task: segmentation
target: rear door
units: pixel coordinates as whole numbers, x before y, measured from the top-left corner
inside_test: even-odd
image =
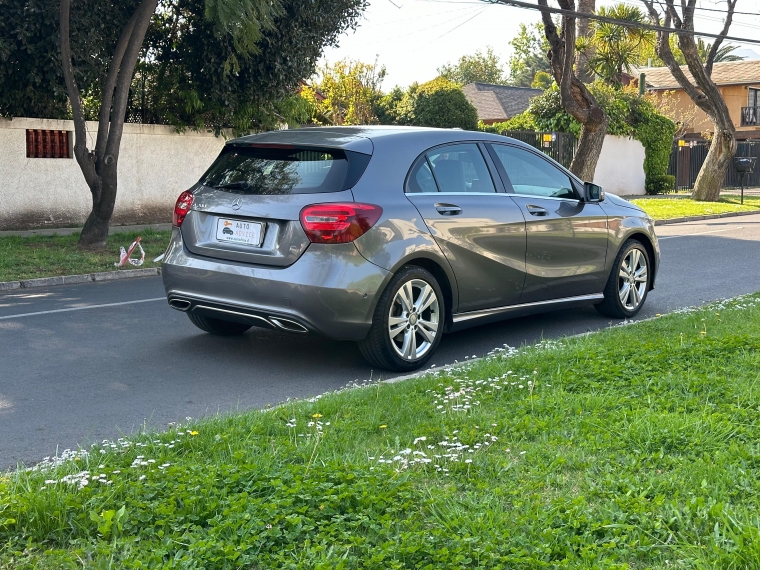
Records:
[[[525,216],[527,236],[526,263],[526,278],[520,302],[525,303],[600,293],[604,289],[606,260],[608,241],[607,217],[599,204],[582,202],[573,182],[567,174],[539,153],[510,145],[490,144],[492,155],[508,191]]]
[[[416,207],[454,271],[459,291],[458,312],[464,312],[518,303],[525,276],[525,220],[519,208],[503,191],[502,185],[493,181],[480,146],[475,143],[459,143],[434,148],[418,159],[412,167],[406,185],[407,197]]]
[[[195,191],[191,211],[180,228],[185,245],[192,253],[222,260],[283,267],[294,263],[310,244],[299,222],[300,210],[310,204],[332,202],[354,202],[350,189],[364,171],[371,156],[340,149],[248,144],[244,146],[228,146],[202,178]]]

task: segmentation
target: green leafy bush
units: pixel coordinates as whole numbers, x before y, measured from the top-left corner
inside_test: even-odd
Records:
[[[676,126],[671,120],[660,114],[651,102],[639,96],[635,90],[626,88],[619,90],[597,80],[588,88],[611,119],[606,134],[632,137],[641,142],[645,149],[644,169],[648,183],[651,177],[660,177],[666,175]],[[557,132],[570,132],[579,137],[581,125],[562,108],[559,90],[556,84],[543,93],[532,99],[527,113],[533,116],[537,130]],[[653,183],[653,187],[660,187],[663,182]]]
[[[477,112],[474,106],[469,102],[460,88],[454,83],[443,78],[439,77],[414,89],[409,89],[397,106],[398,120],[399,124],[445,128],[460,128],[466,130],[477,130]]]
[[[490,133],[501,134],[505,131],[536,131],[537,127],[533,115],[526,111],[513,117],[507,121],[503,122],[495,123],[488,125],[480,121],[477,128],[481,131]]]
[[[654,175],[652,176],[647,176],[645,186],[647,194],[653,195],[671,192],[675,191],[675,184],[676,180],[674,175]]]

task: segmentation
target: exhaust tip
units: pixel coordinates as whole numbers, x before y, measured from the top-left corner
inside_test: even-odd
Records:
[[[290,332],[304,333],[308,333],[308,329],[299,323],[286,319],[278,317],[271,317],[270,315],[269,320],[281,329]]]
[[[169,299],[169,305],[173,308],[180,311],[186,311],[190,308],[191,304],[189,301],[181,299]]]

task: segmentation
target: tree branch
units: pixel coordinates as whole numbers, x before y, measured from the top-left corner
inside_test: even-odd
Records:
[[[114,91],[114,99],[109,131],[104,156],[104,161],[108,161],[110,156],[115,161],[118,157],[118,150],[122,134],[129,91],[136,63],[149,25],[159,0],[143,0],[135,11],[136,17],[129,41],[122,59]]]
[[[737,0],[727,0],[728,4],[725,22],[719,38],[715,39],[709,52],[705,64],[705,72],[708,77],[711,77],[714,61],[720,47],[724,39],[728,34],[736,5]]]
[[[677,62],[671,49],[669,40],[670,36],[669,32],[659,31],[657,35],[656,53],[664,62],[677,82],[684,90],[694,103],[706,112],[711,111],[707,98],[699,89],[691,83]],[[673,0],[667,0],[666,10],[662,24],[665,27],[671,27],[672,14],[675,10],[673,4]],[[659,24],[660,22],[660,17],[658,12],[654,6],[654,0],[642,0],[649,12],[651,19]]]
[[[572,82],[574,75],[573,68],[575,57],[576,17],[563,16],[562,28],[563,52],[563,66],[562,83],[559,88],[562,94],[569,94],[572,86]],[[559,0],[560,8],[574,10],[574,0]]]
[[[694,11],[695,13],[696,0],[689,0],[687,5],[684,0],[682,0],[683,23],[682,28],[688,30],[694,30]]]
[[[582,108],[571,95],[573,82],[574,43],[569,44],[566,39],[567,18],[563,16],[563,23],[562,38],[558,33],[550,12],[541,10],[545,34],[551,49],[548,56],[554,77],[559,87],[563,108],[582,123],[587,121],[588,109]],[[547,0],[538,0],[539,9],[547,6]],[[567,4],[566,0],[559,5],[564,9]],[[573,24],[573,40],[574,38],[574,22]],[[567,49],[570,44],[573,49]]]
[[[105,148],[109,130],[111,115],[111,109],[115,87],[124,54],[126,50],[134,28],[138,13],[137,9],[135,11],[123,30],[115,47],[104,85],[101,94],[101,103],[99,115],[99,122],[97,139],[95,147],[95,154],[96,168],[99,168],[102,163],[105,152]]]
[[[74,75],[70,43],[70,0],[61,0],[59,17],[60,35],[60,44],[62,63],[62,69],[67,92],[71,106],[75,130],[75,138],[74,153],[88,185],[92,189],[98,186],[98,177],[94,167],[92,156],[87,147],[86,128],[80,93]]]

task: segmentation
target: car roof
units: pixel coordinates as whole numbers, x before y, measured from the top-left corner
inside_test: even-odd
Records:
[[[459,129],[445,129],[422,127],[367,125],[358,126],[342,126],[310,127],[270,131],[241,137],[228,141],[228,145],[247,144],[286,144],[340,148],[366,154],[372,154],[374,147],[372,140],[388,142],[395,138],[408,142],[423,143],[429,147],[457,141],[482,141],[507,142],[528,148],[534,148],[520,141],[499,135],[477,131],[466,131]]]

